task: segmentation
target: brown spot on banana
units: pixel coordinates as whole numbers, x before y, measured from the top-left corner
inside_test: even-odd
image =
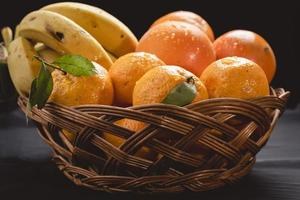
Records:
[[[61,32],[54,31],[50,25],[48,23],[45,27],[46,31],[55,39],[60,42],[63,42],[64,36],[65,35]]]
[[[36,19],[36,17],[33,17],[28,20],[31,21],[32,21]]]

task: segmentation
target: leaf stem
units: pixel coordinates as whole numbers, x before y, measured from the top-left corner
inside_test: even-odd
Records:
[[[65,74],[67,74],[67,72],[65,71],[53,64],[49,63],[38,56],[34,55],[34,58],[41,62],[42,62],[46,65],[54,69],[55,69],[59,70]]]
[[[194,85],[195,84],[195,80],[194,80],[193,76],[189,77],[188,77],[186,81],[188,84],[193,84]]]

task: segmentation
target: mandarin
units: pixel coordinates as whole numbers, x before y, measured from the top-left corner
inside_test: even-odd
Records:
[[[269,86],[267,78],[264,72],[261,67],[252,61],[244,58],[238,57],[227,57],[216,61],[207,67],[202,74],[200,78],[203,82],[207,89],[210,98],[231,97],[235,98],[248,99],[261,96],[265,96],[269,95]]]
[[[152,69],[145,73],[136,83],[133,93],[133,105],[150,104],[157,103],[161,103],[176,86],[185,82],[192,78],[194,84],[196,88],[196,92],[195,97],[191,102],[195,102],[209,98],[208,97],[207,90],[199,78],[190,72],[178,66],[160,66]]]
[[[113,86],[110,78],[108,73],[105,68],[94,62],[93,63],[96,70],[96,74],[91,76],[81,76],[77,77],[70,74],[65,74],[59,70],[55,70],[52,72],[53,82],[53,89],[51,94],[48,100],[54,102],[67,106],[75,106],[85,104],[98,104],[111,105],[113,101]],[[67,131],[63,130],[64,135],[73,143],[75,139],[75,134]]]
[[[156,56],[152,54],[141,52],[133,52],[135,53],[130,53],[123,56],[117,59],[109,69],[109,74],[112,80],[114,86],[115,98],[115,103],[118,105],[127,106],[132,104],[132,95],[135,84],[138,79],[145,73],[149,70],[153,68],[158,66],[165,65],[163,61],[162,61]]]
[[[55,70],[52,72],[53,82],[53,90],[48,100],[67,106],[73,106],[85,104],[98,104],[111,105],[113,101],[113,97],[114,93],[112,83],[108,73],[105,68],[94,62],[93,63],[96,70],[96,74],[91,76],[81,76],[77,77],[70,74],[65,74],[59,70]]]
[[[224,34],[215,40],[213,44],[216,54],[218,60],[225,57],[236,56],[243,57],[251,60],[259,65],[265,72],[269,83],[271,82],[274,76],[276,69],[276,61],[274,53],[272,49],[265,39],[259,35],[253,32],[245,30],[234,30]]]
[[[137,132],[141,130],[145,127],[146,124],[142,122],[130,119],[125,118],[117,121],[114,124],[118,125],[122,127],[132,131]],[[103,137],[104,139],[112,144],[117,147],[119,147],[126,141],[122,138],[117,136],[110,133],[103,133]],[[138,151],[133,155],[151,160],[152,160],[156,157],[156,153],[152,151],[147,147],[144,146],[138,150]]]

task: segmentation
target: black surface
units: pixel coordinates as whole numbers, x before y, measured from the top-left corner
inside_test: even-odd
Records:
[[[252,0],[231,0],[221,1],[205,0],[201,1],[197,0],[165,1],[160,0],[140,1],[102,0],[81,0],[81,2],[97,6],[111,13],[122,21],[140,38],[149,27],[158,17],[175,10],[187,10],[192,11],[202,16],[212,27],[217,37],[226,32],[235,29],[245,29],[253,31],[264,37],[271,45],[276,55],[278,68],[276,75],[272,83],[273,87],[283,87],[293,92],[289,102],[290,107],[300,101],[300,86],[298,56],[300,53],[300,41],[299,37],[300,33],[300,11],[300,5],[298,1],[294,0],[276,0],[272,1]],[[28,0],[24,1],[16,0],[10,0],[0,4],[0,9],[1,13],[0,22],[0,27],[5,26],[15,27],[26,14],[43,6],[58,1],[56,0]]]
[[[238,199],[257,199],[270,200],[268,199],[293,200],[300,199],[300,115],[300,108],[293,111],[289,110],[283,115],[275,129],[269,142],[265,147],[258,155],[257,162],[252,172],[238,183],[215,191],[203,193],[188,193],[172,195],[139,196],[135,195],[110,195],[105,193],[92,191],[75,186],[60,173],[56,167],[50,160],[51,151],[47,146],[39,137],[31,123],[27,125],[24,115],[20,112],[16,110],[5,114],[0,114],[0,200],[29,199],[76,199],[80,200],[99,199],[122,199],[126,198],[135,199],[164,199],[168,198],[177,199],[229,199],[233,200]]]

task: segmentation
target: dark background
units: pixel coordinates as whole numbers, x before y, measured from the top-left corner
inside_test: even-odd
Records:
[[[294,107],[300,100],[300,81],[298,70],[300,68],[298,60],[299,50],[299,40],[300,34],[299,30],[300,8],[295,1],[288,0],[282,1],[259,1],[255,0],[247,1],[214,1],[210,0],[158,1],[125,1],[109,0],[95,1],[87,0],[82,2],[98,6],[112,14],[128,25],[139,39],[155,19],[169,12],[177,10],[188,10],[197,13],[207,20],[212,27],[217,38],[223,33],[235,29],[247,29],[256,32],[265,38],[271,45],[275,53],[277,60],[277,72],[275,78],[272,83],[272,87],[284,87],[292,92],[292,96],[289,103],[289,107]],[[35,10],[47,4],[55,2],[55,1],[30,0],[23,1],[9,0],[1,5],[0,27],[8,25],[12,27],[16,25],[28,12]]]

